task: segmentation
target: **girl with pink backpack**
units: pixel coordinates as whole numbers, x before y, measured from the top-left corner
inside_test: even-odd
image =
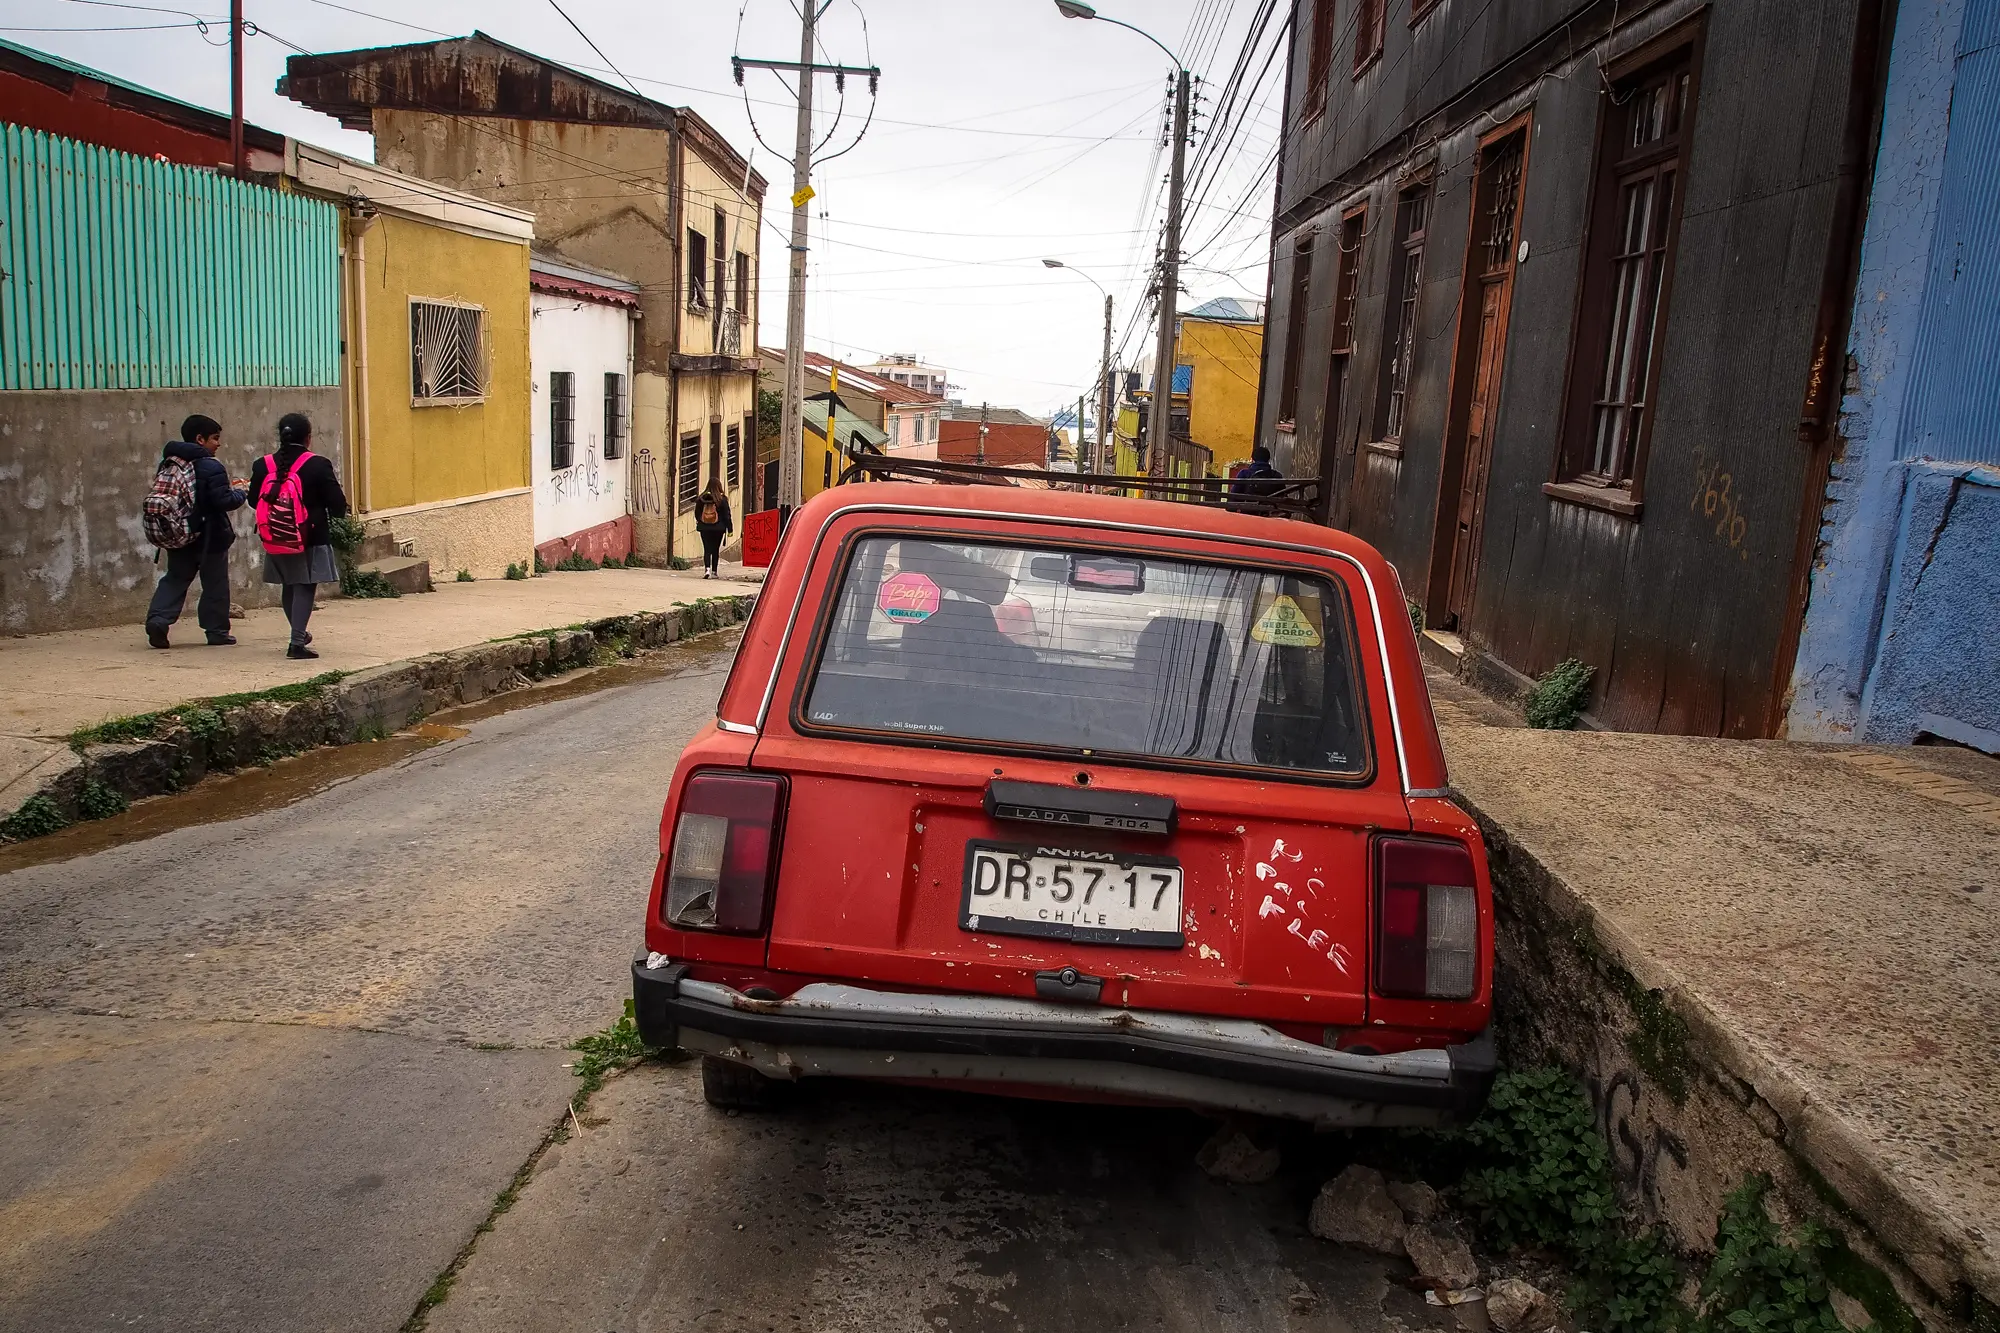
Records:
[[[339,574],[330,538],[329,520],[348,514],[348,504],[330,459],[311,452],[312,424],[303,413],[289,413],[278,422],[278,449],[253,464],[248,489],[255,511],[257,533],[266,551],[264,582],[282,584],[282,601],[292,630],[286,656],[297,659],[317,658],[307,629],[318,583],[338,583]]]

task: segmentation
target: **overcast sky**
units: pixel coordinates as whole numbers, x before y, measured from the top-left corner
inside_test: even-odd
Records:
[[[1141,304],[1164,213],[1162,130],[1171,64],[1153,44],[1114,25],[1063,19],[1050,0],[835,0],[822,22],[823,60],[883,68],[872,124],[853,150],[815,169],[808,345],[853,360],[910,351],[948,369],[963,397],[1047,412],[1094,383],[1101,343],[1102,297],[1084,278],[1043,267],[1043,256],[1059,258],[1101,282],[1116,297],[1115,337],[1130,364],[1150,346]],[[1105,0],[1099,10],[1138,25],[1175,50],[1204,81],[1185,254],[1183,306],[1219,295],[1263,298],[1284,54],[1275,47],[1290,4],[1265,0]],[[800,19],[790,0],[560,0],[569,15],[645,95],[692,108],[744,150],[769,182],[764,238],[762,342],[783,346],[794,102],[777,74],[748,70],[745,90],[732,85],[730,54],[796,60]],[[480,30],[613,82],[620,81],[547,0],[246,0],[246,17],[269,31],[246,45],[246,115],[266,128],[368,158],[371,141],[273,92],[290,44],[318,52],[422,41]],[[228,110],[227,17],[207,0],[7,0],[0,34],[203,106]],[[854,142],[871,102],[862,80],[849,80],[841,123],[831,80],[823,77],[817,103],[828,155]],[[1229,152],[1202,148],[1246,36],[1274,8],[1252,53]],[[190,17],[215,21],[205,35]]]

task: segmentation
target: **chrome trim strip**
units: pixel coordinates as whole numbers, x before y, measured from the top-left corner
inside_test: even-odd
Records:
[[[1412,798],[1424,798],[1451,799],[1451,789],[1447,787],[1434,788],[1412,789],[1406,791],[1406,796]]]
[[[849,514],[880,513],[990,519],[1061,527],[1065,529],[1090,528],[1174,537],[1204,536],[1181,528],[1100,520],[1081,520],[995,510],[939,508],[902,504],[866,503],[837,508],[822,522],[807,560],[758,711],[756,727],[761,733],[774,697],[777,682],[803,602],[804,593],[828,533],[836,520]],[[1412,794],[1400,707],[1387,648],[1382,611],[1375,584],[1366,567],[1350,555],[1320,547],[1255,538],[1209,536],[1213,540],[1342,560],[1358,570],[1368,594],[1391,716],[1391,729],[1399,770],[1399,784],[1406,796]]]
[[[739,723],[718,717],[717,724],[722,731],[739,734],[756,735],[760,734],[758,727],[746,724]]]

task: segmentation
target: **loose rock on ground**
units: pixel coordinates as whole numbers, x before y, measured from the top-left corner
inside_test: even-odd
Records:
[[[1502,1278],[1490,1283],[1486,1290],[1486,1312],[1491,1325],[1502,1333],[1543,1333],[1557,1322],[1558,1312],[1554,1301],[1533,1284],[1517,1278]]]
[[[1250,1184],[1263,1183],[1274,1176],[1280,1164],[1280,1153],[1277,1147],[1262,1149],[1237,1125],[1224,1123],[1196,1154],[1197,1165],[1210,1177],[1233,1183]]]
[[[1389,1193],[1385,1179],[1379,1171],[1361,1165],[1351,1165],[1323,1185],[1310,1211],[1309,1228],[1316,1237],[1396,1256],[1405,1253],[1403,1238],[1405,1227],[1404,1215]]]

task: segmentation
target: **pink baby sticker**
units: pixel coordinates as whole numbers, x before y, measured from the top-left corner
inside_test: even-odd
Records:
[[[940,603],[940,590],[932,579],[920,573],[904,572],[890,577],[881,584],[878,593],[878,607],[889,620],[901,623],[914,623],[926,620],[938,610]]]

